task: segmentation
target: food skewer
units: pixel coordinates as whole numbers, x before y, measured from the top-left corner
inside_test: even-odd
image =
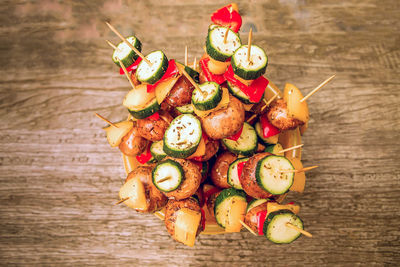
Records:
[[[125,75],[130,83],[133,89],[135,89],[136,88],[132,80],[130,75],[129,74],[129,73],[123,63],[118,57],[117,59],[125,74]]]
[[[308,237],[312,238],[312,234],[300,228],[299,228],[288,222],[287,221],[286,226],[295,230]]]
[[[303,102],[313,95],[315,93],[329,82],[337,75],[335,74],[334,74],[319,85],[313,90],[299,101],[302,102]]]
[[[248,46],[247,57],[247,61],[250,61],[251,45],[252,37],[252,28],[250,28],[248,39]]]
[[[193,69],[196,70],[196,66],[197,62],[195,61],[197,61],[197,57],[195,57],[194,60],[193,65]]]
[[[173,177],[167,176],[169,177],[166,177],[162,179],[157,181],[157,183],[161,183],[169,180]]]
[[[299,144],[301,145],[298,145],[284,149],[278,152],[277,153],[277,154],[286,152],[292,150],[299,148],[305,145],[303,144]]]
[[[108,27],[123,41],[138,55],[149,65],[152,66],[153,64],[137,49],[122,36],[110,23],[106,22],[105,22]]]
[[[225,45],[227,41],[227,39],[228,33],[230,28],[228,26],[224,36],[224,40],[223,41]]]
[[[188,48],[189,47],[185,46],[185,54],[184,63],[186,67],[188,64]]]
[[[244,227],[251,233],[256,236],[258,236],[250,227],[241,220],[239,220],[240,224]]]
[[[115,205],[118,205],[128,200],[129,199],[131,198],[129,197],[125,197],[127,198],[124,198],[115,203]]]
[[[107,123],[112,126],[116,128],[120,128],[119,127],[104,117],[99,114],[95,112],[94,114],[99,118]]]
[[[298,170],[281,170],[281,173],[295,173],[308,171],[312,169],[314,169],[320,166],[309,166],[311,167],[306,167],[302,169]]]

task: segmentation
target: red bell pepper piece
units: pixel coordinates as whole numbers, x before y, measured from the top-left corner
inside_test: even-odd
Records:
[[[238,163],[237,168],[238,176],[240,182],[241,175],[243,170],[244,164],[248,161],[246,161]]]
[[[264,138],[268,138],[269,137],[274,136],[280,133],[279,129],[274,126],[269,122],[268,118],[264,115],[265,116],[261,116],[260,119],[262,131]]]
[[[167,69],[163,76],[155,83],[153,84],[148,84],[147,87],[147,92],[151,93],[150,92],[154,91],[158,84],[172,77],[176,76],[179,72],[179,71],[176,65],[175,60],[171,59],[170,61],[169,59],[169,64]]]
[[[147,118],[151,120],[156,121],[160,119],[159,113],[157,112],[148,117]]]
[[[288,205],[294,205],[294,202],[290,202],[288,203],[286,204]]]
[[[207,81],[211,81],[221,84],[226,80],[223,74],[219,75],[213,74],[208,68],[208,62],[211,60],[207,57],[200,60],[199,63],[202,69],[202,71]]]
[[[244,93],[249,97],[250,101],[255,102],[259,102],[263,96],[264,94],[265,89],[269,83],[269,82],[265,77],[261,76],[253,81],[249,86],[246,85],[234,77],[234,72],[232,67],[230,64],[227,71],[223,74],[226,80],[227,80],[231,83],[236,86]]]
[[[126,68],[128,72],[133,71],[131,70],[136,70],[139,64],[142,60],[142,59],[140,56],[134,63],[127,67]],[[123,68],[120,68],[120,75],[124,75],[124,71]]]
[[[240,15],[237,11],[232,9],[232,12],[231,9],[231,5],[228,5],[218,10],[212,14],[211,19],[214,23],[222,26],[231,28],[234,32],[238,32],[242,24],[242,19]]]
[[[267,210],[263,210],[263,211],[258,212],[256,216],[257,216],[257,220],[258,232],[259,235],[264,235],[263,230],[264,223],[266,219],[267,215]]]
[[[231,136],[226,138],[227,139],[235,141],[237,141],[241,135],[241,134],[243,130],[243,125],[242,128],[235,134]]]
[[[151,158],[152,156],[150,150],[150,148],[151,144],[150,143],[147,147],[146,151],[140,155],[136,156],[137,161],[142,164],[144,164],[148,162]]]
[[[204,232],[205,228],[205,223],[206,225],[205,220],[205,213],[203,208],[201,208],[201,225]]]

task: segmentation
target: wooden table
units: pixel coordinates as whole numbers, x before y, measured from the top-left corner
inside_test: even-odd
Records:
[[[238,2],[243,17],[242,38],[245,42],[250,25],[255,27],[253,42],[266,49],[269,57],[267,76],[281,88],[288,82],[294,83],[306,93],[332,74],[337,73],[335,80],[308,100],[311,115],[310,126],[304,137],[304,165],[320,165],[318,169],[309,172],[305,194],[291,194],[289,198],[302,204],[301,215],[308,230],[314,234],[312,240],[304,237],[289,245],[275,245],[260,237],[254,237],[249,232],[212,236],[200,235],[194,248],[189,248],[171,240],[162,222],[153,216],[138,214],[124,206],[114,206],[119,188],[125,176],[119,151],[108,146],[101,127],[105,125],[92,114],[96,111],[114,121],[126,118],[127,114],[121,103],[130,86],[111,61],[111,50],[104,40],[109,39],[115,43],[119,40],[103,23],[107,19],[124,34],[136,33],[142,41],[145,53],[162,48],[168,56],[183,61],[185,44],[189,46],[189,60],[201,56],[211,12],[228,3],[223,1],[131,1],[65,1],[44,0],[35,2],[21,1],[3,1],[0,5],[1,19],[1,53],[0,76],[1,87],[0,176],[0,263],[6,265],[84,265],[188,266],[347,265],[393,265],[400,263],[400,174],[400,95],[399,80],[400,54],[399,50],[400,8],[398,0],[300,1],[256,0]]]

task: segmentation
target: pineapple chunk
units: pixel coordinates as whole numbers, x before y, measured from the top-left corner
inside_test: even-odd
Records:
[[[131,130],[133,126],[133,122],[131,121],[122,121],[114,124],[118,127],[115,127],[111,125],[103,129],[106,131],[107,139],[111,147],[116,147],[120,144],[123,137]]]
[[[174,235],[174,239],[188,246],[193,246],[194,244],[197,232],[201,219],[201,213],[187,208],[182,208],[176,212],[177,216],[175,224]]]
[[[303,96],[299,89],[292,84],[287,83],[284,90],[284,100],[286,101],[287,105],[288,112],[288,116],[299,120],[305,123],[309,121],[309,115],[308,106],[306,102],[300,102],[301,99],[303,99]]]

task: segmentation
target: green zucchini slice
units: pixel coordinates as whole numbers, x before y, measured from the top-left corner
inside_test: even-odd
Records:
[[[194,114],[193,106],[190,104],[188,104],[183,106],[177,107],[176,106],[176,110],[183,114]]]
[[[283,148],[281,144],[279,143],[275,144],[273,144],[267,145],[264,151],[264,152],[268,152],[279,156],[284,156],[284,152],[280,153],[277,153],[283,150]]]
[[[255,176],[258,184],[265,190],[274,195],[280,195],[286,193],[289,189],[293,183],[294,179],[294,172],[282,172],[287,171],[294,170],[292,163],[286,158],[282,156],[271,155],[263,158],[257,164]]]
[[[248,158],[244,157],[245,158],[240,158],[231,163],[228,169],[227,176],[227,181],[229,185],[236,189],[243,190],[243,189],[240,182],[240,178],[238,175],[238,168],[237,168],[239,163],[244,162],[248,160]]]
[[[192,79],[197,83],[199,83],[199,72],[198,72],[192,68],[188,66],[185,66],[185,70]]]
[[[164,152],[163,147],[163,140],[161,140],[159,141],[153,142],[150,147],[150,152],[156,161],[160,161],[166,157],[168,155]]]
[[[237,190],[233,188],[229,188],[221,191],[221,192],[217,197],[215,201],[214,210],[215,217],[217,222],[221,227],[225,228],[228,215],[230,211],[232,203],[236,202],[237,201],[242,201],[246,202],[246,194],[242,191]]]
[[[143,119],[148,117],[152,115],[160,109],[160,105],[158,103],[156,98],[155,98],[147,104],[144,108],[138,109],[128,108],[128,110],[133,117],[137,119]]]
[[[224,39],[227,28],[218,26],[209,30],[208,35],[206,41],[206,50],[207,54],[215,60],[220,61],[225,61],[231,57],[234,53],[241,45],[241,41],[239,35],[230,29],[228,30],[228,34],[225,44]]]
[[[119,62],[118,60],[119,58],[126,68],[127,67],[133,64],[139,56],[123,41],[117,45],[117,49],[114,50],[112,57],[113,62],[118,66],[121,67]],[[131,36],[127,38],[126,38],[128,42],[132,44],[138,51],[141,51],[141,42],[135,36]]]
[[[192,95],[192,103],[196,108],[196,109],[204,111],[205,110],[209,110],[214,108],[218,105],[222,98],[222,90],[219,84],[218,84],[214,82],[206,82],[198,86],[199,88],[194,89]]]
[[[267,199],[253,199],[253,200],[249,202],[246,213],[250,211],[252,209],[262,204],[267,202],[269,200]]]
[[[278,135],[265,138],[262,133],[261,127],[261,123],[258,121],[255,125],[255,130],[257,134],[257,136],[261,139],[264,144],[268,145],[273,144],[277,144],[278,140]]]
[[[234,73],[243,79],[248,80],[252,80],[256,79],[265,73],[267,66],[268,62],[268,58],[266,54],[263,49],[255,45],[251,45],[250,61],[247,60],[247,55],[248,47],[247,45],[243,45],[235,51],[232,57],[231,62]]]
[[[182,114],[174,119],[169,126],[165,132],[163,141],[164,143],[163,149],[167,155],[177,158],[185,158],[193,154],[196,150],[200,142],[202,135],[201,123],[196,117],[190,114]]]
[[[277,210],[279,211],[272,212],[268,215],[264,223],[263,228],[264,235],[268,238],[267,239],[274,243],[283,244],[287,244],[291,243],[297,239],[301,234],[301,233],[289,227],[285,224],[289,223],[301,229],[304,229],[303,221],[296,215],[292,211],[288,210]]]
[[[255,129],[249,124],[250,123],[244,122],[242,133],[237,141],[235,141],[228,139],[222,139],[223,144],[227,147],[227,149],[233,153],[242,155],[247,156],[251,156],[256,151],[257,147],[257,135]]]
[[[157,164],[154,168],[152,172],[152,179],[153,183],[160,191],[165,192],[170,192],[178,188],[184,179],[185,175],[182,166],[177,162],[168,158],[167,160],[161,162]]]
[[[239,89],[239,88],[228,81],[227,80],[227,85],[228,89],[231,94],[242,102],[242,103],[247,104],[255,104],[260,102],[252,102],[248,96]],[[261,102],[261,99],[260,100]]]
[[[147,62],[143,60],[140,62],[136,71],[136,76],[138,80],[145,83],[152,84],[156,83],[165,73],[168,67],[168,60],[164,53],[160,50],[158,50],[150,53],[145,57],[152,63],[151,67]]]

